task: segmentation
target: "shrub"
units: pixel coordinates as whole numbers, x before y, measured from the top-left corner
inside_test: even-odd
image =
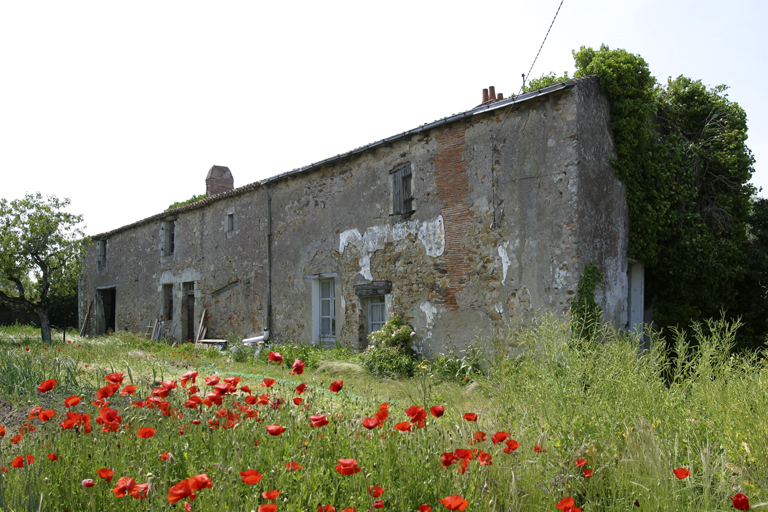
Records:
[[[409,324],[404,324],[399,316],[393,315],[387,321],[379,331],[375,331],[367,336],[371,346],[388,347],[394,347],[412,353],[411,344],[414,333],[412,328]]]
[[[365,368],[372,374],[379,377],[394,377],[403,378],[413,376],[418,365],[417,361],[409,352],[398,347],[394,347],[381,345],[371,345],[368,349],[361,353],[360,357],[361,365]]]
[[[238,362],[246,362],[252,359],[254,349],[251,347],[242,343],[242,339],[235,335],[230,333],[226,338],[230,354],[233,361]]]

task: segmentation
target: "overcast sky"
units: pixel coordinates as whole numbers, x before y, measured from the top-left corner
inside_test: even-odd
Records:
[[[0,153],[3,165],[0,196],[11,200],[35,191],[72,198],[71,212],[84,214],[88,234],[101,233],[161,212],[170,204],[205,192],[204,177],[213,164],[229,166],[237,187],[303,166],[479,105],[483,88],[492,85],[506,96],[520,89],[522,72],[527,74],[561,0],[460,2],[432,1],[343,2],[169,1],[53,1],[0,3]],[[753,181],[768,196],[768,102],[765,98],[768,3],[757,1],[665,1],[566,0],[530,76],[573,70],[572,50],[583,46],[621,48],[643,56],[659,81],[682,74],[711,85],[729,84],[729,98],[739,103],[749,115],[749,146],[757,159]]]

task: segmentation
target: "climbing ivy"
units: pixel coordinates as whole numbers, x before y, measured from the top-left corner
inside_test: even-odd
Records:
[[[604,284],[604,278],[596,263],[593,261],[585,265],[578,283],[577,294],[571,303],[571,312],[574,330],[578,337],[585,339],[591,339],[596,331],[600,323],[603,310],[597,303],[595,299],[598,284]]]
[[[621,49],[612,50],[604,45],[598,50],[585,47],[573,52],[576,68],[575,77],[595,74],[610,103],[611,121],[617,156],[612,162],[615,172],[625,185],[630,224],[629,257],[644,261],[646,270],[646,306],[653,306],[656,325],[687,327],[692,321],[717,316],[722,309],[731,310],[737,303],[737,284],[745,275],[744,243],[754,187],[749,183],[753,170],[754,159],[746,144],[746,114],[738,104],[727,99],[726,86],[707,88],[700,81],[681,76],[662,85],[652,76],[645,59]]]

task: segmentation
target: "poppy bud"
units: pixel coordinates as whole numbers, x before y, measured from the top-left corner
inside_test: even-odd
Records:
[[[92,479],[85,479],[80,483],[85,487],[93,487],[95,484],[94,480]]]

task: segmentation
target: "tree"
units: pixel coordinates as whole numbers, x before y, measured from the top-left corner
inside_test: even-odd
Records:
[[[51,341],[51,330],[49,312],[53,298],[66,296],[76,293],[76,277],[80,272],[81,259],[90,241],[78,226],[83,220],[82,216],[69,213],[63,210],[71,203],[68,198],[60,200],[55,196],[44,198],[39,192],[34,195],[27,194],[24,198],[10,201],[0,198],[0,280],[7,284],[0,288],[0,301],[7,302],[29,308],[37,313],[40,319],[42,340]]]
[[[573,54],[577,69],[576,77],[597,73],[601,88],[610,100],[611,124],[618,156],[612,163],[617,175],[626,185],[630,227],[629,257],[644,261],[646,270],[646,307],[653,307],[655,323],[659,326],[684,328],[703,318],[719,316],[721,310],[733,311],[738,303],[738,285],[746,275],[745,242],[754,187],[749,183],[753,170],[754,159],[746,143],[746,112],[725,95],[726,85],[707,89],[700,81],[681,76],[659,85],[642,58],[620,49],[613,50],[603,45],[599,50],[583,47]]]

